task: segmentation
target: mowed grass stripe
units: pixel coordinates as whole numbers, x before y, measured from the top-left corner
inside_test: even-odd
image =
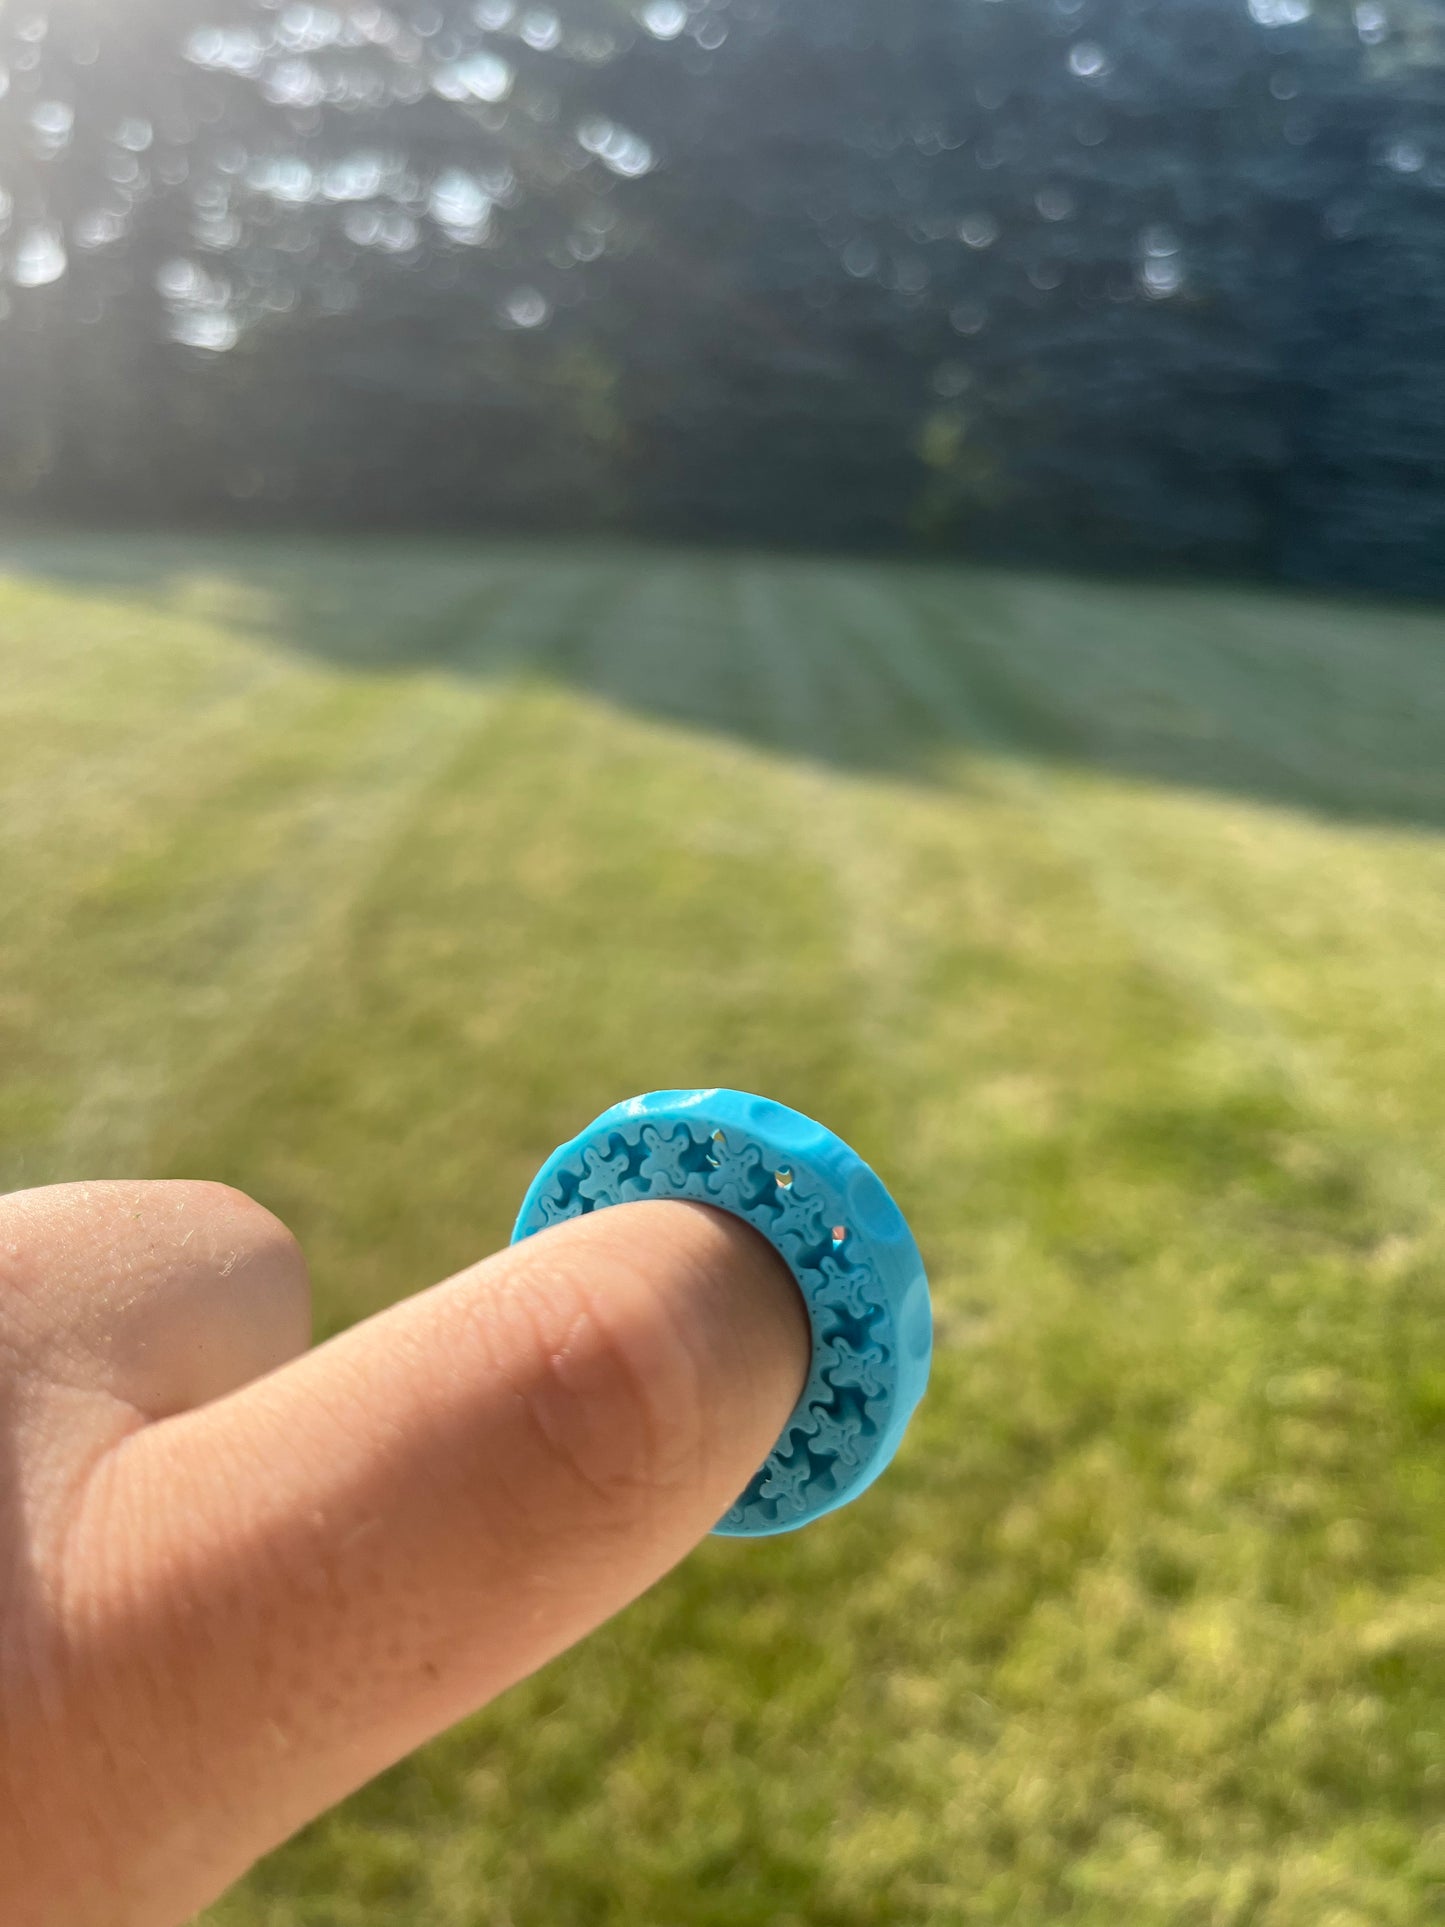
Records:
[[[222,578],[178,571],[157,577],[139,602],[101,599],[78,607],[57,588],[0,587],[0,602],[16,624],[39,625],[45,642],[30,652],[45,672],[29,678],[23,703],[8,686],[0,698],[11,753],[0,779],[0,846],[8,860],[51,871],[50,903],[59,903],[53,881],[119,859],[131,837],[143,838],[182,804],[194,811],[202,784],[224,785],[256,751],[258,739],[281,740],[288,726],[304,727],[307,713],[337,701],[335,678],[326,667],[256,645],[293,621],[295,612],[273,589],[246,591]],[[336,630],[361,663],[401,643],[425,659],[436,630],[455,626],[458,595],[416,599],[399,634],[386,609],[351,585],[336,615]],[[474,578],[465,602],[504,603],[529,576],[492,577],[479,592]],[[89,639],[89,647],[52,654],[49,645],[58,627]]]
[[[188,1138],[189,1092],[207,1093],[229,1059],[244,1049],[288,984],[323,966],[324,952],[342,938],[348,904],[395,829],[483,718],[486,684],[434,674],[420,681],[294,665],[278,677],[257,674],[243,710],[225,715],[226,756],[216,735],[182,724],[162,745],[164,782],[138,783],[121,808],[107,813],[105,787],[91,799],[83,862],[63,846],[29,852],[36,888],[13,882],[13,901],[22,902],[51,1009],[64,1008],[67,976],[77,987],[70,1021],[35,1027],[52,1074],[57,1036],[83,1085],[62,1121],[53,1112],[59,1081],[48,1075],[52,1133],[23,1126],[7,1166],[14,1181],[85,1169],[96,1175],[128,1160],[152,1165],[166,1142]],[[448,592],[440,606],[413,611],[407,646],[468,648],[480,632],[503,665],[576,604],[585,585],[531,574]],[[217,621],[192,642],[266,663],[279,660]],[[357,605],[340,621],[348,646],[369,651],[386,611]],[[146,705],[133,717],[146,769],[154,767],[156,710]],[[11,1055],[10,1098],[34,1093],[19,1045]],[[104,949],[108,966],[97,995],[96,948]],[[16,1027],[34,1005],[21,995]],[[24,972],[14,971],[11,991],[23,991]]]
[[[468,714],[451,693],[394,694],[344,688],[268,733],[245,766],[219,781],[197,782],[197,811],[160,820],[85,878],[85,886],[52,921],[57,947],[50,970],[32,979],[34,1006],[49,1013],[49,1022],[25,1027],[15,1049],[38,1045],[54,1090],[62,1074],[75,1088],[47,1150],[43,1140],[15,1147],[32,1179],[81,1171],[96,1175],[154,1162],[149,1140],[189,1092],[203,1093],[208,1072],[260,1023],[277,990],[307,965],[312,947],[392,822],[434,768],[439,744]]]
[[[957,729],[1012,755],[991,761],[991,780],[1032,803],[1148,957],[1188,989],[1225,1043],[1284,1084],[1377,1164],[1381,1179],[1414,1194],[1438,1186],[1438,1150],[1445,1127],[1445,1085],[1411,1040],[1445,1025],[1445,984],[1433,961],[1445,939],[1445,841],[1412,828],[1338,824],[1298,810],[1259,809],[1239,799],[1186,788],[1163,792],[1029,755],[1029,743],[1008,700],[991,713],[986,701],[957,716]],[[1005,666],[1016,641],[1000,616],[972,623],[960,654],[970,660],[980,645]],[[935,592],[923,601],[924,616],[946,637],[955,624],[952,612]],[[942,679],[934,679],[937,701],[949,702]],[[1370,1050],[1360,1050],[1362,1027],[1372,1034]],[[1366,1150],[1361,1137],[1381,1130]]]

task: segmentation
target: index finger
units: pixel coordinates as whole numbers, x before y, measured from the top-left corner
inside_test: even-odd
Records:
[[[174,1892],[177,1823],[185,1828],[197,1906],[307,1818],[549,1658],[644,1590],[713,1526],[765,1457],[802,1387],[809,1353],[806,1313],[787,1266],[755,1231],[702,1205],[652,1202],[618,1207],[539,1235],[386,1312],[236,1393],[132,1434],[97,1469],[69,1540],[69,1560],[88,1576],[88,1674],[102,1693],[140,1672],[159,1701],[122,1723],[139,1738],[130,1795],[147,1851],[136,1859]]]

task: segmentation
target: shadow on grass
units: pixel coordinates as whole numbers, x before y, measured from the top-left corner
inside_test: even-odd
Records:
[[[1445,826],[1445,611],[1216,584],[1104,581],[897,561],[845,561],[598,544],[476,543],[456,538],[280,538],[26,534],[0,543],[0,572],[165,611],[201,603],[232,626],[346,672],[537,678],[575,686],[621,707],[834,766],[927,783],[968,749],[1241,797],[1337,818],[1438,830]]]

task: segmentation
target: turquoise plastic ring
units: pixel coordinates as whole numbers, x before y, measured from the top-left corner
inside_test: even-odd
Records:
[[[805,1387],[771,1453],[715,1530],[732,1536],[766,1536],[797,1529],[859,1497],[892,1460],[927,1383],[932,1351],[932,1318],[925,1266],[902,1213],[872,1169],[834,1133],[798,1112],[758,1096],[722,1089],[653,1092],[613,1106],[548,1158],[528,1189],[513,1234],[514,1243],[563,1220],[624,1202],[671,1198],[692,1199],[729,1211],[760,1231],[785,1258],[801,1290],[811,1325],[814,1355]]]

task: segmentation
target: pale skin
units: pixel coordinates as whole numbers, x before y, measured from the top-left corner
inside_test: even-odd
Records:
[[[684,1202],[631,1204],[555,1227],[312,1349],[306,1264],[291,1234],[259,1204],[219,1184],[105,1182],[0,1196],[0,1922],[24,1927],[178,1927],[303,1822],[572,1644],[664,1574],[711,1528],[765,1456],[801,1389],[809,1354],[806,1313],[786,1266],[757,1234],[725,1214]]]

